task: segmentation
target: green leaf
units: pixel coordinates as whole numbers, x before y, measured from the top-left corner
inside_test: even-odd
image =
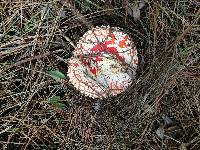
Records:
[[[48,99],[48,103],[53,104],[53,105],[58,103],[58,100],[60,100],[60,96],[52,96],[52,97]]]
[[[56,107],[60,109],[63,109],[67,106],[65,104],[58,102],[60,100],[60,96],[52,96],[52,97],[48,99],[48,103],[54,106],[55,107]]]
[[[192,50],[196,48],[199,49],[200,48],[200,44],[191,44],[191,45],[183,48],[179,47],[178,48],[178,52],[180,56],[188,55]]]
[[[65,79],[66,78],[64,74],[62,72],[55,70],[57,71],[48,71],[49,75],[54,79],[56,80]]]
[[[55,107],[62,109],[66,108],[65,107],[65,104],[61,103],[57,103],[56,102]]]
[[[12,131],[14,133],[19,133],[21,129],[19,128],[13,128]]]
[[[21,131],[21,128],[14,127],[10,126],[12,127],[7,128],[7,132],[18,133]]]

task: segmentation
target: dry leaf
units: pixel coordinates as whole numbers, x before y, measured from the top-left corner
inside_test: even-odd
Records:
[[[145,6],[145,2],[141,2],[137,3],[134,3],[136,4],[131,3],[130,2],[127,10],[127,13],[134,18],[135,22],[136,21],[140,19],[140,9],[141,9]]]
[[[173,123],[173,122],[169,117],[164,114],[162,116],[163,121],[164,119],[165,124],[169,125]]]
[[[145,5],[145,2],[139,2],[138,7],[140,8],[138,9],[142,9]]]
[[[179,150],[187,150],[186,145],[185,143],[182,143],[179,148]]]
[[[164,129],[161,127],[159,127],[156,131],[157,136],[161,139],[164,139]]]
[[[95,111],[97,111],[101,109],[101,105],[102,105],[100,101],[99,101],[95,102],[95,103],[93,107]]]

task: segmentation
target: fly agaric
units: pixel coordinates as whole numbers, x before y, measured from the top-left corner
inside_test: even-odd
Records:
[[[68,60],[68,65],[69,63],[67,76],[71,79],[69,81],[73,84],[75,88],[85,95],[94,98],[104,98],[110,96],[114,96],[124,91],[128,88],[132,81],[135,75],[135,71],[137,67],[138,62],[137,51],[132,41],[128,35],[115,27],[103,26],[101,27],[96,27],[91,30],[87,31],[80,39],[74,52],[74,56]]]

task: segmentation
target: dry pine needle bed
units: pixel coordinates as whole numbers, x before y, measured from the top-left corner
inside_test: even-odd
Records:
[[[148,0],[135,2],[127,0],[76,0],[22,1],[15,0],[11,1],[2,0],[0,4],[0,149],[74,149],[139,149],[196,150],[200,149],[200,39],[199,30],[200,4],[197,0],[169,1],[154,1]],[[101,25],[120,28],[129,35],[137,49],[138,65],[135,77],[127,90],[116,96],[111,96],[101,99],[93,99],[82,94],[69,82],[68,71],[68,60],[73,56],[73,52],[79,39],[90,29]]]

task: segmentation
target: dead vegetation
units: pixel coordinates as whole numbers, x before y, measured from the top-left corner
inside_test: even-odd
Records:
[[[195,150],[200,149],[200,68],[199,20],[200,11],[198,2],[185,0],[172,2],[162,1],[158,2],[150,1],[133,3],[132,1],[107,0],[103,1],[85,0],[76,0],[72,2],[63,0],[41,1],[6,1],[0,2],[0,125],[0,148],[5,149],[119,149],[178,149],[183,150],[188,149]],[[94,100],[83,96],[78,92],[67,82],[67,78],[58,82],[49,75],[49,70],[58,70],[66,75],[67,70],[66,59],[71,57],[74,46],[81,36],[90,28],[99,25],[108,25],[121,27],[133,38],[138,49],[140,61],[137,78],[127,92],[116,97],[102,100]],[[133,12],[139,14],[133,16]]]

